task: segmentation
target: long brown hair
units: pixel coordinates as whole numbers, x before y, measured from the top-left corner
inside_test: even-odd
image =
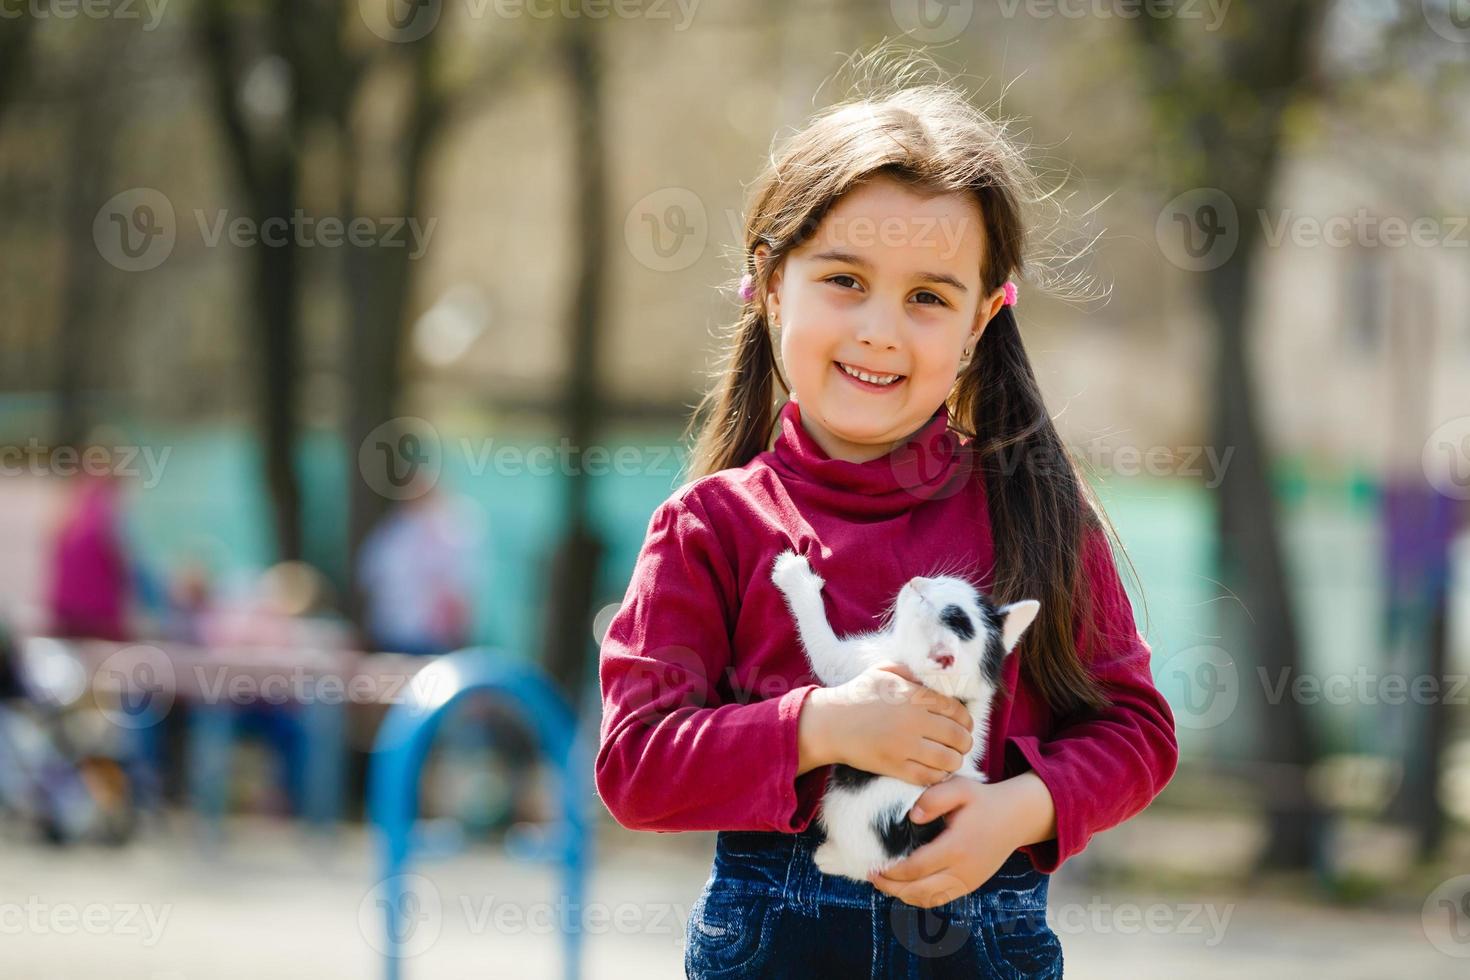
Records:
[[[837,199],[864,181],[884,174],[923,194],[970,193],[978,203],[985,235],[982,296],[1018,276],[1027,265],[1026,208],[1052,202],[1004,123],[996,121],[945,80],[913,82],[915,75],[939,70],[931,61],[910,51],[895,58],[881,48],[856,62],[868,72],[866,93],[824,110],[785,143],[752,187],[744,228],[742,271],[754,278],[755,298],[745,304],[728,338],[728,353],[690,423],[686,438],[699,426],[690,461],[690,479],[744,464],[770,446],[779,410],[775,387],[791,392],[781,373],[762,301],[770,275],[790,251],[811,237]],[[1058,717],[1107,705],[1107,698],[1079,658],[1078,616],[1090,623],[1080,570],[1083,535],[1102,526],[1114,542],[1118,537],[1061,438],[1045,406],[1013,312],[1007,305],[986,326],[974,355],[947,398],[952,430],[970,438],[977,471],[986,482],[996,566],[988,591],[996,602],[1038,598],[1042,610],[1017,651],[1023,671]],[[1041,285],[1061,292],[1079,285],[1077,274],[1059,275],[1040,270]],[[770,249],[764,261],[756,261],[760,244]]]

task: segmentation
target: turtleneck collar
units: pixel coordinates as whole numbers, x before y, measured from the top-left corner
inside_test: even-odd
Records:
[[[923,426],[886,455],[862,463],[830,458],[802,424],[799,403],[790,399],[779,412],[779,433],[772,449],[772,466],[787,480],[802,484],[802,492],[828,508],[853,516],[874,519],[888,518],[912,507],[916,502],[955,493],[968,468],[959,466],[962,446],[958,435],[949,430],[948,408],[943,403]]]

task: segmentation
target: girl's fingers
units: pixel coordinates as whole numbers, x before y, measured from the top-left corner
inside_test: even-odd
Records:
[[[971,788],[963,778],[949,780],[931,786],[920,796],[911,809],[910,814],[917,822],[927,822],[957,809],[970,799],[969,791]]]
[[[941,770],[951,774],[962,766],[965,757],[963,753],[946,744],[927,738],[923,738],[920,750],[920,757],[916,760],[932,768]]]
[[[967,707],[956,698],[924,687],[911,698],[911,703],[921,706],[930,712],[953,721],[968,731],[974,722]]]
[[[954,698],[946,697],[944,701],[943,709],[940,713],[954,721],[969,733],[973,727],[973,718],[968,709],[963,703]]]
[[[907,782],[917,785],[931,786],[950,777],[951,773],[943,770],[934,768],[922,762],[915,760],[909,760],[906,772],[902,778]]]
[[[912,683],[918,684],[917,679],[906,665],[900,663],[895,661],[886,661],[878,664],[879,668],[899,676]]]
[[[936,847],[937,840],[911,852],[900,861],[889,867],[881,874],[896,886],[920,881],[936,875],[945,874],[952,859],[942,848]],[[928,881],[924,884],[932,885],[940,883],[936,881]]]
[[[886,893],[910,905],[921,908],[931,908],[953,900],[967,893],[951,874],[943,873],[913,881],[901,881],[889,877],[893,869],[889,869],[888,874],[876,875],[872,880],[875,886]]]
[[[973,737],[970,730],[951,719],[944,718],[933,720],[932,724],[924,728],[924,736],[966,756],[973,747]]]

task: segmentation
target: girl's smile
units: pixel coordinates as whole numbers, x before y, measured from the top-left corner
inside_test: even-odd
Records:
[[[869,371],[850,363],[836,361],[832,362],[844,376],[862,389],[877,392],[890,392],[896,389],[905,379],[903,375]]]

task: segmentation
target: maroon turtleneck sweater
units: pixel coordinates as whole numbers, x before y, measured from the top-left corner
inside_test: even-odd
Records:
[[[769,574],[775,556],[788,547],[806,555],[823,579],[827,615],[838,636],[875,629],[901,584],[915,575],[955,572],[985,588],[992,574],[992,543],[983,481],[942,406],[925,426],[886,456],[862,463],[829,458],[801,423],[798,402],[786,403],[774,446],[743,465],[684,484],[654,511],[624,599],[602,641],[600,666],[603,719],[594,776],[600,797],[621,825],[638,831],[804,830],[815,815],[831,766],[796,776],[798,717],[805,698],[818,685],[802,653],[794,622]],[[1090,644],[1081,628],[1079,654],[1113,702],[1110,708],[1058,722],[1009,656],[1003,672],[1009,697],[998,697],[991,715],[984,767],[991,782],[1033,769],[1055,801],[1057,838],[1021,848],[1039,871],[1050,872],[1085,847],[1092,835],[1139,813],[1169,781],[1178,762],[1173,713],[1151,680],[1149,646],[1138,631],[1105,538],[1098,530],[1084,544],[1082,563],[1105,640]]]

